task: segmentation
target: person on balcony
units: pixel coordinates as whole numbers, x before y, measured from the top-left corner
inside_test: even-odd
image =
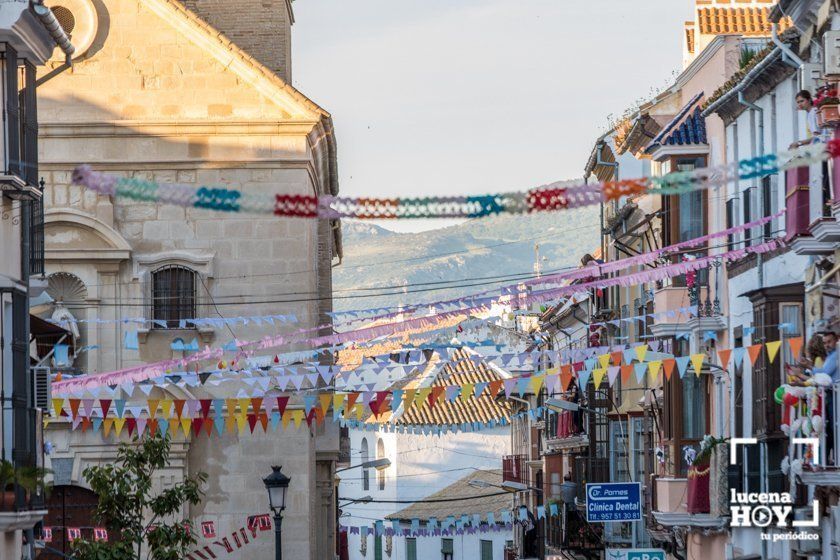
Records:
[[[819,127],[818,120],[818,109],[815,105],[810,92],[806,90],[802,90],[796,94],[795,101],[798,109],[806,112],[806,126],[807,138],[790,144],[789,149],[794,149],[803,146],[823,141],[824,131]]]

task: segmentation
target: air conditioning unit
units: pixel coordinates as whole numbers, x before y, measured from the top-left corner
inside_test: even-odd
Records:
[[[30,367],[32,373],[34,384],[34,401],[35,407],[41,410],[46,414],[50,414],[51,390],[51,371],[49,367]]]
[[[840,75],[840,31],[830,30],[825,32],[823,37],[824,57],[824,73],[825,77],[832,75]]]

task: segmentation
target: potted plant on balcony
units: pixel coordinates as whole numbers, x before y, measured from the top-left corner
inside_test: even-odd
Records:
[[[25,467],[15,468],[11,462],[4,460],[0,460],[0,510],[4,510],[9,507],[14,505],[15,501],[15,492],[18,487],[22,488],[29,496],[40,491],[48,492],[49,486],[45,482],[45,476],[51,471],[38,467]]]
[[[820,127],[836,127],[840,126],[840,96],[839,98],[837,88],[821,89],[814,102],[818,110],[818,123]]]
[[[715,447],[726,442],[726,438],[717,438],[707,434],[701,441],[699,454],[689,446],[684,447],[685,459],[689,465],[687,477],[687,512],[692,513],[710,513],[710,467],[712,452]]]

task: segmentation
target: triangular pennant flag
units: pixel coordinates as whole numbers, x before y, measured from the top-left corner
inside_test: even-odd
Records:
[[[572,373],[571,369],[567,364],[561,367],[560,381],[561,387],[561,391],[567,391],[572,379]]]
[[[745,347],[737,347],[733,349],[732,358],[734,367],[742,367],[743,361],[746,351]]]
[[[171,399],[162,399],[160,402],[161,411],[164,418],[171,418],[171,409],[173,402]]]
[[[199,402],[201,414],[201,417],[205,419],[208,418],[210,409],[212,403],[211,399],[200,399]]]
[[[502,380],[498,379],[490,382],[488,386],[488,393],[491,399],[496,397],[503,384]]]
[[[179,399],[174,400],[175,415],[179,420],[182,416],[185,403],[185,400]],[[189,432],[184,432],[187,433]]]
[[[148,413],[150,418],[155,419],[160,400],[158,399],[148,399],[147,403],[148,405]]]
[[[460,399],[465,402],[472,396],[473,392],[474,384],[472,383],[464,383],[461,387]]]
[[[108,437],[114,424],[114,419],[110,418],[105,418],[103,421],[103,433],[104,437]]]
[[[765,344],[768,356],[769,361],[772,365],[776,357],[780,348],[781,341],[770,341]]]
[[[732,349],[722,349],[718,351],[718,356],[720,361],[720,365],[723,369],[727,369],[728,364],[732,353]]]
[[[581,390],[585,390],[590,378],[591,374],[591,370],[581,370],[578,374],[578,384]]]
[[[180,419],[180,426],[185,436],[185,437],[189,437],[191,431],[192,423],[192,419],[184,417]]]
[[[622,361],[623,353],[622,351],[616,351],[611,353],[611,360],[613,365],[616,366],[621,366]]]
[[[599,367],[604,369],[610,364],[611,355],[609,354],[598,355],[598,363]]]
[[[651,381],[651,383],[655,383],[659,374],[659,371],[662,365],[662,360],[655,360],[648,363],[648,369]]]
[[[690,360],[690,356],[685,356],[681,357],[678,357],[675,359],[680,379],[683,378],[687,370],[687,367]]]
[[[640,344],[634,348],[635,354],[639,362],[643,362],[645,357],[647,353],[648,347],[646,344]]]
[[[600,385],[606,373],[606,369],[602,368],[597,368],[592,371],[593,382],[596,390],[600,388]]]
[[[620,366],[614,366],[607,367],[608,382],[610,386],[614,385],[618,376],[620,370]]]
[[[54,416],[57,418],[61,416],[61,414],[64,402],[64,398],[52,398],[52,403]]]
[[[114,419],[114,430],[117,436],[119,436],[121,432],[126,421],[126,419],[121,417]]]
[[[803,337],[799,336],[801,337],[796,337],[788,339],[788,343],[794,358],[795,359],[799,357],[800,355],[803,343]]]
[[[277,396],[276,399],[278,410],[280,415],[283,415],[287,406],[289,400],[289,396]],[[347,395],[350,396],[354,395],[358,396],[358,393]]]
[[[747,352],[750,359],[751,365],[754,366],[764,344],[758,343],[747,347]]]
[[[433,408],[440,397],[448,389],[444,386],[433,386],[427,398],[429,406]]]
[[[539,395],[541,389],[545,379],[545,375],[537,375],[532,378],[530,385],[531,392],[535,395]]]
[[[70,398],[69,403],[71,412],[71,416],[74,420],[78,415],[79,408],[81,401],[80,399],[74,399]]]
[[[701,374],[702,366],[703,366],[703,362],[705,358],[705,354],[700,353],[696,354],[691,354],[690,359],[696,375],[698,378]]]
[[[676,365],[676,361],[672,358],[667,358],[662,361],[663,369],[665,374],[666,380],[670,380],[671,376]]]
[[[321,412],[324,413],[329,409],[330,403],[332,400],[332,396],[328,392],[323,394],[319,395],[319,404]],[[254,410],[259,410],[258,408]]]
[[[636,378],[638,384],[642,384],[648,367],[646,363],[642,362],[638,362],[633,365]]]
[[[634,366],[631,364],[621,366],[621,380],[623,384],[628,383],[630,379],[630,375],[634,372]]]

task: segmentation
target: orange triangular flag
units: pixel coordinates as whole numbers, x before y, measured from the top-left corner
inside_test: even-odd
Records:
[[[760,344],[754,344],[748,347],[747,350],[752,366],[753,364],[754,366],[762,348],[763,344],[759,343]]]
[[[562,390],[565,391],[567,390],[572,380],[572,373],[571,368],[568,364],[561,367],[560,381]]]
[[[662,361],[662,364],[666,380],[670,380],[673,371],[676,364],[675,359],[671,358],[667,358]]]
[[[185,400],[181,399],[176,399],[178,400],[174,400],[174,404],[175,412],[176,417],[180,419],[182,415],[183,409],[185,404]]]
[[[625,384],[629,382],[631,374],[633,373],[634,369],[633,365],[625,365],[621,367],[621,383]]]
[[[495,398],[502,386],[502,380],[494,380],[489,383],[487,390],[491,398]]]
[[[428,397],[428,402],[430,407],[434,407],[434,406],[440,395],[444,393],[446,387],[442,386],[435,386],[431,388],[431,391]]]
[[[622,361],[623,353],[624,352],[619,351],[611,353],[612,363],[615,366],[620,366]]]
[[[333,396],[328,393],[319,396],[320,406],[322,412],[325,413],[329,408],[332,397]],[[259,410],[258,408],[254,410]]]
[[[723,369],[727,369],[728,364],[732,353],[731,349],[722,349],[718,351],[718,355],[720,360],[720,365]]]
[[[788,339],[789,345],[794,358],[798,358],[800,355],[803,343],[803,337],[799,336],[801,337],[796,337]]]
[[[159,403],[159,399],[148,399],[147,403],[148,405],[148,411],[150,419],[155,419]]]

